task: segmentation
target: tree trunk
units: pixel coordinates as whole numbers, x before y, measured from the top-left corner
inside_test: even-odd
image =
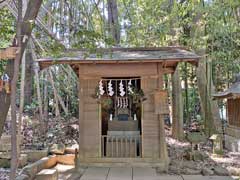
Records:
[[[57,91],[57,90],[54,83],[53,76],[51,70],[49,70],[50,80],[51,84],[53,88],[54,92],[55,95],[54,96],[56,95],[57,99],[59,102],[61,106],[64,111],[65,115],[68,115],[68,110],[62,98]]]
[[[49,74],[49,76],[48,77],[51,84],[53,88],[54,97],[55,103],[55,115],[56,117],[60,117],[60,114],[58,102],[58,98],[57,91],[54,85],[53,77],[50,68],[48,72]]]
[[[39,68],[37,63],[36,62],[34,66],[35,80],[37,91],[37,96],[38,102],[39,112],[40,122],[43,126],[44,123],[43,122],[43,111],[42,102],[42,98],[40,90],[40,86],[39,75],[39,71],[38,73]]]
[[[108,15],[109,31],[111,32],[113,40],[114,40],[114,44],[117,45],[120,43],[120,27],[118,19],[118,12],[117,1],[115,0],[109,0],[107,1],[108,7]]]
[[[201,105],[202,108],[201,108],[204,120],[205,129],[206,135],[210,136],[211,135],[215,132],[217,127],[217,131],[221,131],[221,126],[220,115],[218,109],[217,102],[213,101],[211,95],[213,91],[214,93],[214,87],[212,81],[212,77],[210,76],[209,69],[210,68],[205,58],[202,58],[199,63],[199,65],[197,69],[197,79],[199,92]]]
[[[33,78],[34,74],[33,69],[33,62],[32,55],[30,50],[26,50],[26,58],[25,56],[26,62],[25,83],[24,90],[25,102],[23,102],[27,105],[30,105],[32,103],[33,87]]]
[[[16,178],[16,173],[18,161],[18,157],[17,140],[17,131],[16,112],[16,99],[17,87],[17,83],[19,76],[19,67],[21,59],[21,57],[19,57],[18,54],[14,61],[14,70],[13,77],[11,83],[11,164],[10,179],[13,180]],[[22,40],[21,37],[22,31],[21,26],[23,21],[22,16],[23,3],[22,0],[18,0],[18,9],[17,28],[17,46],[21,49],[22,44]]]
[[[20,103],[19,110],[18,125],[18,136],[19,138],[21,134],[22,124],[22,117],[24,106],[24,101],[25,97],[24,95],[25,79],[25,66],[26,68],[25,64],[26,60],[25,62],[26,53],[25,52],[22,59],[21,74],[21,78],[20,93]]]
[[[44,116],[44,120],[45,118],[47,121],[48,117],[48,84],[44,84],[44,110],[43,108],[44,114],[43,112]],[[48,76],[46,72],[45,73],[45,78],[46,82],[48,78],[47,76]]]
[[[24,106],[24,96],[25,98],[24,94],[25,78],[25,66],[26,68],[25,63],[26,55],[25,51],[23,55],[22,61],[21,72],[21,77],[20,94],[20,104],[19,109],[18,124],[17,133],[18,131],[17,137],[20,138],[22,133],[21,134],[22,130],[22,118]],[[18,140],[17,143],[17,159],[19,159],[21,153],[20,151],[20,147],[21,149],[19,142],[20,144],[20,140]],[[18,168],[18,164],[17,162],[17,166]]]
[[[179,67],[177,67],[172,77],[172,118],[173,122],[172,129],[172,134],[173,138],[180,140],[182,140],[184,136],[183,131],[183,103],[182,96],[181,83],[179,75],[180,75],[179,71]]]

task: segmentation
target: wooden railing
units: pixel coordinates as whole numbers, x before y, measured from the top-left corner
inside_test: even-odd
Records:
[[[142,152],[141,145],[141,136],[115,136],[103,135],[102,138],[102,157],[121,158],[137,158],[141,157]]]

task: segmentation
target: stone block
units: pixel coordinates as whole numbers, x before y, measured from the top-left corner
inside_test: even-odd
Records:
[[[57,180],[58,178],[58,173],[56,169],[44,169],[40,171],[36,176],[36,180]]]
[[[75,165],[75,155],[73,154],[68,154],[66,155],[57,155],[57,163],[68,165]]]
[[[30,162],[34,162],[39,160],[45,157],[47,157],[48,153],[48,150],[28,150],[23,152],[26,154],[27,154],[28,160]]]
[[[28,165],[23,168],[22,173],[27,175],[31,178],[29,179],[33,179],[37,173],[44,169],[48,169],[54,167],[56,165],[57,161],[57,157],[55,156],[50,156],[48,157],[42,158],[42,159],[32,164]]]
[[[53,154],[64,154],[65,150],[65,145],[63,144],[53,144],[50,148],[50,152]]]

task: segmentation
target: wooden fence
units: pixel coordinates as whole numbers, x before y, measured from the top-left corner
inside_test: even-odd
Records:
[[[103,135],[102,138],[102,157],[121,158],[140,158],[142,153],[141,144],[141,136],[115,136]]]

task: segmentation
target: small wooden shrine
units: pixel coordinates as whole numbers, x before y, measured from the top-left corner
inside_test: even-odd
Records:
[[[235,81],[230,88],[223,92],[216,94],[213,95],[214,99],[226,99],[227,101],[227,126],[225,130],[225,147],[233,151],[240,152],[240,145],[239,147],[240,141],[240,75],[237,75]]]
[[[164,115],[169,113],[168,107],[169,99],[168,93],[163,87],[164,83],[162,75],[174,73],[178,62],[188,62],[196,65],[200,57],[193,53],[182,48],[174,47],[164,47],[160,48],[126,48],[98,49],[94,52],[90,52],[86,50],[74,52],[76,54],[72,57],[54,58],[48,58],[38,59],[41,69],[57,63],[68,64],[73,68],[78,75],[80,84],[79,89],[79,124],[80,128],[79,149],[79,162],[83,165],[131,165],[136,166],[141,165],[156,166],[166,170],[169,163],[165,138],[164,123]]]

